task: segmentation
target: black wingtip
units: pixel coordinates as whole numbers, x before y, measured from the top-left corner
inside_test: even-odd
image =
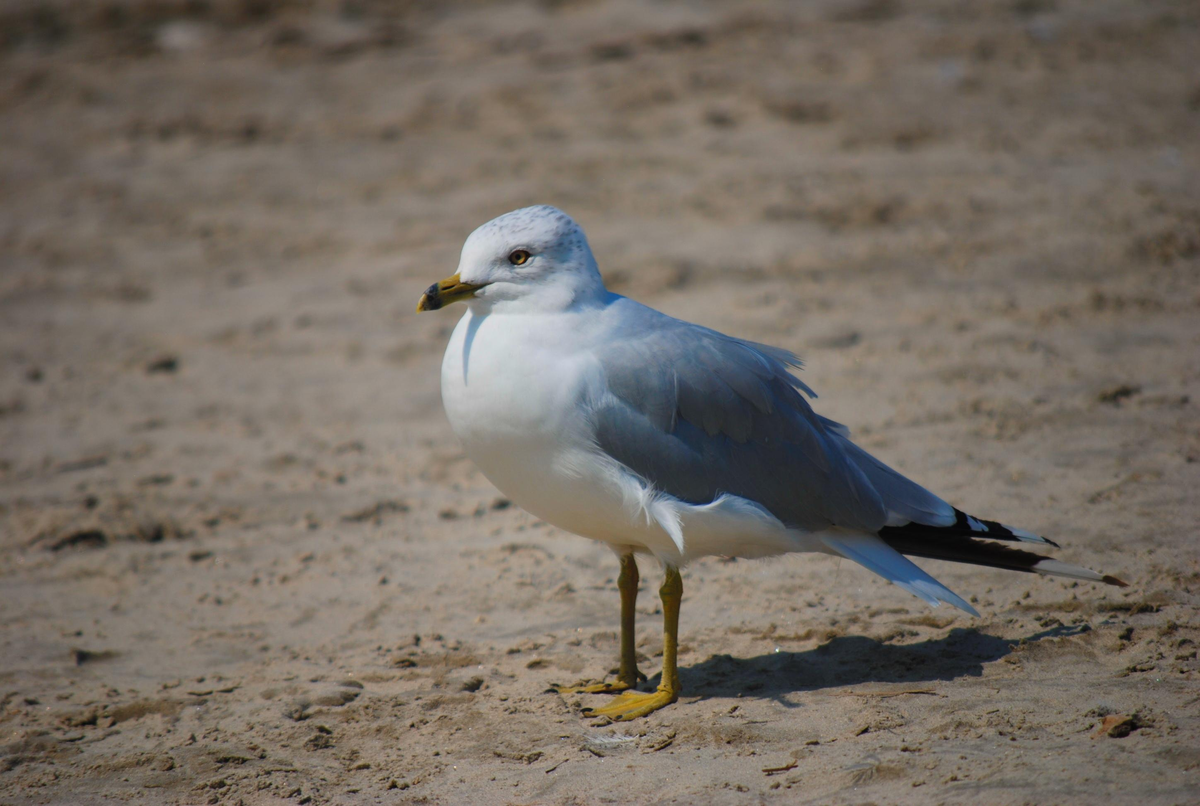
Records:
[[[1116,577],[1109,575],[1104,575],[1101,581],[1107,584],[1122,588],[1129,587],[1128,583]]]
[[[1047,546],[1053,548],[1062,548],[1059,544],[1048,538],[1025,530],[1017,529],[998,522],[974,517],[954,507],[955,523],[945,526],[932,526],[914,521],[900,526],[885,526],[877,533],[886,540],[893,537],[902,538],[946,538],[951,537],[1002,541],[1006,543],[1020,543],[1026,547],[1035,546]]]

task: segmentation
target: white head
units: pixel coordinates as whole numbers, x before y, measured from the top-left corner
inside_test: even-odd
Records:
[[[483,224],[468,237],[463,247],[457,274],[430,287],[419,301],[418,311],[435,310],[455,301],[466,300],[471,307],[503,312],[546,312],[563,310],[573,305],[603,298],[606,293],[594,258],[582,229],[566,214],[551,206],[541,205],[515,210]]]

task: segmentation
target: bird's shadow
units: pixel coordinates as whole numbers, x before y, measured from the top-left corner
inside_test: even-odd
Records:
[[[729,655],[714,655],[704,661],[680,669],[681,681],[686,692],[706,698],[748,696],[772,698],[788,704],[783,698],[786,694],[868,683],[918,683],[982,675],[984,664],[998,660],[1011,653],[1016,644],[1082,634],[1088,627],[1059,626],[1017,639],[996,637],[972,628],[955,628],[945,636],[910,644],[891,644],[863,636],[844,636],[835,638],[813,649],[797,652],[778,650],[751,658],[736,658]]]

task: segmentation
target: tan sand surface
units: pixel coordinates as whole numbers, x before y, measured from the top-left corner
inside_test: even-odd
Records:
[[[1200,5],[1168,0],[822,0],[818,2],[550,2],[509,4],[308,0],[0,0],[0,803],[13,804],[1155,803],[1200,803],[1200,58]],[[676,315],[801,353],[821,412],[848,424],[865,447],[970,512],[1042,532],[1064,544],[1059,557],[1129,579],[1127,590],[928,562],[925,566],[981,610],[981,619],[922,603],[848,562],[804,555],[760,562],[705,560],[685,570],[681,702],[634,724],[595,725],[579,716],[586,697],[546,693],[550,684],[601,678],[616,662],[616,560],[606,548],[557,531],[510,506],[465,459],[440,410],[439,359],[459,311],[414,315],[420,290],[453,271],[464,236],[492,216],[528,203],[555,203],[584,224],[611,287]],[[644,562],[638,641],[653,671],[659,646],[658,569]]]

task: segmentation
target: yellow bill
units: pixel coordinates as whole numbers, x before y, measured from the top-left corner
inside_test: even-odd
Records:
[[[430,286],[422,295],[417,304],[417,312],[431,311],[436,310],[458,301],[469,298],[483,285],[462,282],[459,273]]]

